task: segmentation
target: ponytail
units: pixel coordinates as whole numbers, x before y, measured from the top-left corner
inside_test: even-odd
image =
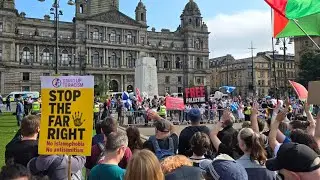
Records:
[[[251,137],[251,147],[247,147],[251,149],[250,157],[251,161],[257,160],[258,161],[260,165],[264,165],[266,161],[267,157],[267,154],[263,146],[264,142],[263,141],[259,135],[255,133],[253,133]]]

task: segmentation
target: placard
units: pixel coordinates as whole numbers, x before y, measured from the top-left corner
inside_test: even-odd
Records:
[[[308,104],[320,105],[320,98],[319,94],[320,88],[320,81],[310,81],[308,84],[308,98],[307,100]]]
[[[166,109],[169,110],[178,110],[183,111],[185,109],[184,100],[182,98],[170,97],[166,97],[165,101]]]
[[[61,154],[72,155],[78,155],[89,156],[91,153],[91,147],[93,124],[93,112],[94,90],[94,76],[42,76],[41,81],[42,111],[40,127],[39,148],[39,154],[45,155],[49,155],[53,154],[57,155]]]
[[[184,103],[187,104],[200,104],[208,102],[208,94],[206,88],[203,86],[197,86],[195,87],[185,88],[184,95]]]

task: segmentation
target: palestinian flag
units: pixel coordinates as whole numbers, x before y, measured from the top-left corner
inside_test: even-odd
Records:
[[[273,11],[272,15],[273,31],[273,36],[274,38],[293,37],[302,36],[306,36],[306,34],[295,24],[294,20],[290,20],[283,16],[278,12],[274,10]],[[320,13],[317,14],[315,14],[299,18],[296,19],[299,24],[309,36],[320,36]]]
[[[278,38],[284,37],[301,36],[306,36],[304,32],[295,24],[294,20],[296,20],[299,24],[306,32],[309,36],[320,36],[320,0],[264,0],[271,6],[273,10],[272,16],[273,28],[273,37]]]

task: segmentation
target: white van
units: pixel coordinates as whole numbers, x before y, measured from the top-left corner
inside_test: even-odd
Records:
[[[39,98],[40,93],[36,91],[22,91],[20,92],[12,92],[8,95],[5,97],[4,101],[7,101],[5,100],[10,99],[10,102],[13,102],[14,101],[21,96],[23,98],[25,98],[30,97],[34,99]]]

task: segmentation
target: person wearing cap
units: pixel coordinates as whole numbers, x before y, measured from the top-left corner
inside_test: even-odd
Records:
[[[156,153],[156,149],[155,144],[159,144],[158,145],[161,150],[168,150],[172,148],[170,146],[174,145],[173,146],[173,150],[172,155],[177,153],[178,148],[178,144],[179,142],[178,137],[175,126],[169,121],[162,118],[156,113],[151,110],[150,109],[147,113],[150,118],[156,122],[154,122],[155,130],[155,135],[150,137],[147,141],[144,142],[143,147],[144,149],[148,149],[153,152]]]
[[[320,179],[320,159],[319,155],[312,150],[312,149],[305,145],[296,143],[283,143],[280,147],[275,158],[267,160],[266,165],[267,169],[274,171],[278,171],[280,176],[282,176],[282,179],[289,180],[316,180]]]
[[[204,178],[207,180],[248,180],[248,176],[246,171],[244,167],[229,156],[225,154],[222,154],[218,156],[205,168]]]
[[[193,135],[198,132],[202,132],[208,135],[209,137],[210,132],[209,128],[204,125],[200,125],[201,117],[200,110],[197,108],[193,108],[191,109],[190,109],[187,115],[189,120],[191,121],[191,126],[189,126],[183,129],[180,134],[179,139],[179,154],[189,157],[193,155],[190,144],[190,140]]]

